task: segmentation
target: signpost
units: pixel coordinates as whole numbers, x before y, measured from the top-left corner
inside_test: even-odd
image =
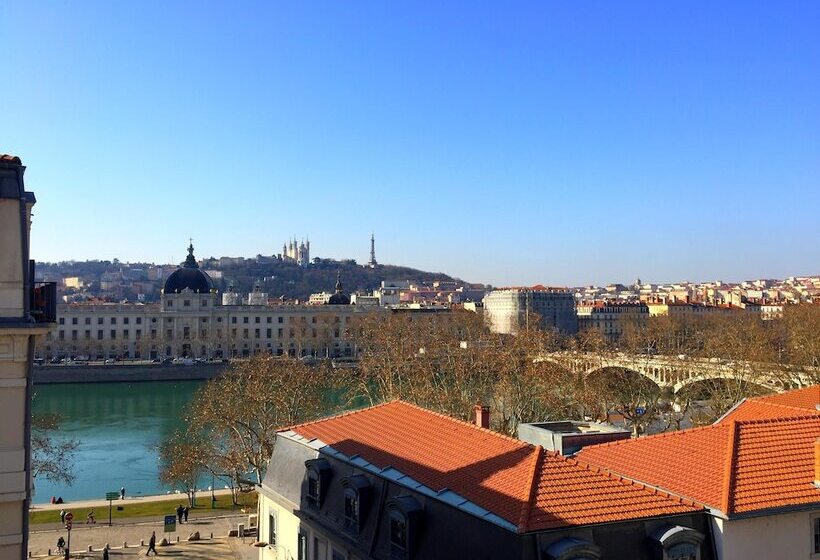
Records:
[[[71,531],[72,527],[73,513],[69,511],[65,516],[65,520],[66,524],[65,527],[67,531],[67,542],[65,552],[65,558],[69,558],[70,553],[71,541]]]
[[[120,493],[115,491],[116,492],[107,492],[105,497],[109,502],[109,526],[112,526],[112,501],[120,498]]]
[[[164,518],[164,532],[169,533],[173,533],[176,529],[176,515],[166,515]]]

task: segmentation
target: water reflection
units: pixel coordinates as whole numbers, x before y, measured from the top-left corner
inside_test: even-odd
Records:
[[[155,446],[181,423],[183,410],[202,381],[167,382],[35,385],[34,413],[56,413],[62,416],[61,429],[56,437],[66,439],[77,439],[80,443],[74,462],[76,479],[72,486],[55,485],[44,479],[36,479],[34,503],[50,501],[51,496],[61,496],[67,500],[102,498],[107,491],[118,491],[123,484],[130,495],[166,493],[158,479],[158,460]]]

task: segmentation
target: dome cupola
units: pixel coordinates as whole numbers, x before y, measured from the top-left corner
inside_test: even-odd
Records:
[[[194,249],[191,241],[188,248],[188,255],[184,263],[168,277],[164,285],[163,294],[169,294],[180,293],[186,290],[191,292],[200,294],[211,293],[214,289],[214,285],[212,279],[204,272],[200,268],[194,256]]]

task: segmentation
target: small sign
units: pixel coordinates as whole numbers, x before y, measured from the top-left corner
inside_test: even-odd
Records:
[[[70,523],[73,519],[74,518],[73,513],[69,511],[69,512],[66,513],[65,518],[66,522],[70,525]]]
[[[71,531],[72,527],[72,525],[69,521],[68,523],[66,523],[65,527],[67,531]]]
[[[105,499],[109,501],[116,500],[120,499],[120,493],[118,492],[107,492],[106,495]]]
[[[176,526],[176,515],[166,515],[164,518],[164,532],[175,532]]]
[[[646,413],[646,409],[643,407],[636,407],[636,409],[635,411],[637,416],[642,416]]]

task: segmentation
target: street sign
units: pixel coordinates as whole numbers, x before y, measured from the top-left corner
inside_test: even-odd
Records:
[[[164,518],[164,532],[170,533],[175,531],[176,525],[176,515],[166,515]]]
[[[72,527],[72,523],[71,522],[67,522],[65,526],[66,530],[71,531]]]
[[[67,521],[69,525],[71,521],[72,521],[74,517],[72,511],[71,513],[70,511],[66,513],[65,517],[66,523]]]
[[[635,411],[637,416],[643,416],[646,412],[646,411],[645,407],[636,407],[636,409]]]
[[[118,492],[107,492],[106,495],[105,499],[109,501],[116,500],[120,499],[120,493]]]

